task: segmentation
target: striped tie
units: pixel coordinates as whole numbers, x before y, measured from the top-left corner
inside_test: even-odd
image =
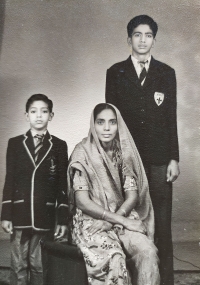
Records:
[[[141,85],[142,83],[145,78],[147,74],[146,68],[145,67],[145,63],[149,62],[148,61],[144,62],[141,61],[139,62],[141,67],[141,72],[139,77],[139,81]]]
[[[40,149],[41,149],[43,145],[43,141],[44,135],[41,135],[37,134],[33,137],[37,139],[37,140],[34,153],[35,155],[35,162],[37,162],[38,157]]]

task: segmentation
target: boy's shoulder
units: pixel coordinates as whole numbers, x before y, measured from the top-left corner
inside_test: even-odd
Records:
[[[127,64],[127,60],[128,62],[131,58],[129,55],[128,59],[118,62],[114,64],[107,69],[110,71],[115,71],[125,68],[126,64]]]
[[[114,64],[109,68],[108,67],[108,71],[115,72],[124,72],[127,67],[127,64],[130,68],[130,63],[132,66],[131,56],[130,56],[125,60],[121,61]],[[153,65],[159,70],[167,72],[171,72],[175,70],[174,69],[165,63],[158,60],[157,60],[152,56],[151,60]]]
[[[52,143],[56,145],[54,146],[58,145],[56,146],[61,146],[65,148],[67,147],[67,145],[66,141],[59,138],[51,134],[50,135],[51,139],[52,137]]]
[[[159,69],[163,69],[163,70],[168,71],[171,72],[169,71],[174,71],[174,69],[172,67],[165,63],[155,59],[152,57],[152,60],[155,66]]]
[[[13,137],[9,138],[9,142],[13,142],[14,143],[19,142],[23,140],[24,140],[25,136],[25,134],[23,134]]]
[[[27,138],[27,136],[28,132],[14,137],[12,137],[9,139],[9,143],[13,143],[12,144],[14,143],[21,142],[26,138]],[[52,139],[53,142],[56,143],[66,144],[66,141],[63,140],[51,134],[49,134]]]

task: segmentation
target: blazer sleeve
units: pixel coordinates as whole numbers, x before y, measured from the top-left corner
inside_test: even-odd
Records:
[[[59,163],[58,164],[58,177],[57,206],[57,223],[60,225],[66,225],[68,222],[68,205],[67,186],[67,175],[68,157],[68,153],[67,146],[66,142],[62,142],[58,151],[59,151],[58,156]]]
[[[170,73],[171,74],[167,77],[169,81],[168,82],[170,98],[169,114],[168,119],[169,128],[170,142],[170,159],[173,160],[179,161],[179,147],[178,143],[177,124],[177,99],[176,95],[177,91],[176,77],[175,72],[173,69]]]
[[[116,106],[117,108],[117,91],[116,93],[117,87],[117,81],[116,79],[113,71],[112,68],[107,70],[106,81],[106,82],[105,99],[106,103],[110,103]]]
[[[12,204],[13,200],[14,182],[15,160],[16,159],[15,156],[16,148],[15,144],[11,138],[8,142],[7,152],[6,157],[6,176],[3,191],[2,207],[1,218],[2,222],[3,220],[12,221]]]

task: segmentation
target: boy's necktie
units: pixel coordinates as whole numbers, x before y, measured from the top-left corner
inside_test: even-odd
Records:
[[[44,135],[41,135],[37,134],[33,137],[36,138],[37,138],[37,140],[34,153],[35,155],[35,162],[37,162],[38,157],[40,149],[41,149],[43,145],[43,141]]]
[[[143,62],[141,61],[139,62],[141,67],[141,72],[139,77],[139,81],[141,85],[143,81],[146,77],[147,73],[145,66],[145,65],[148,61]]]

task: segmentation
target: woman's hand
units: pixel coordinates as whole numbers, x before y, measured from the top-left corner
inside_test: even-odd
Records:
[[[87,230],[90,235],[92,235],[98,232],[99,233],[104,231],[108,231],[111,230],[112,226],[112,224],[106,221],[100,220],[94,220],[93,224],[92,224]]]
[[[143,234],[146,234],[146,229],[144,225],[141,220],[137,220],[126,218],[125,217],[124,226],[125,228],[131,231],[139,232]]]

